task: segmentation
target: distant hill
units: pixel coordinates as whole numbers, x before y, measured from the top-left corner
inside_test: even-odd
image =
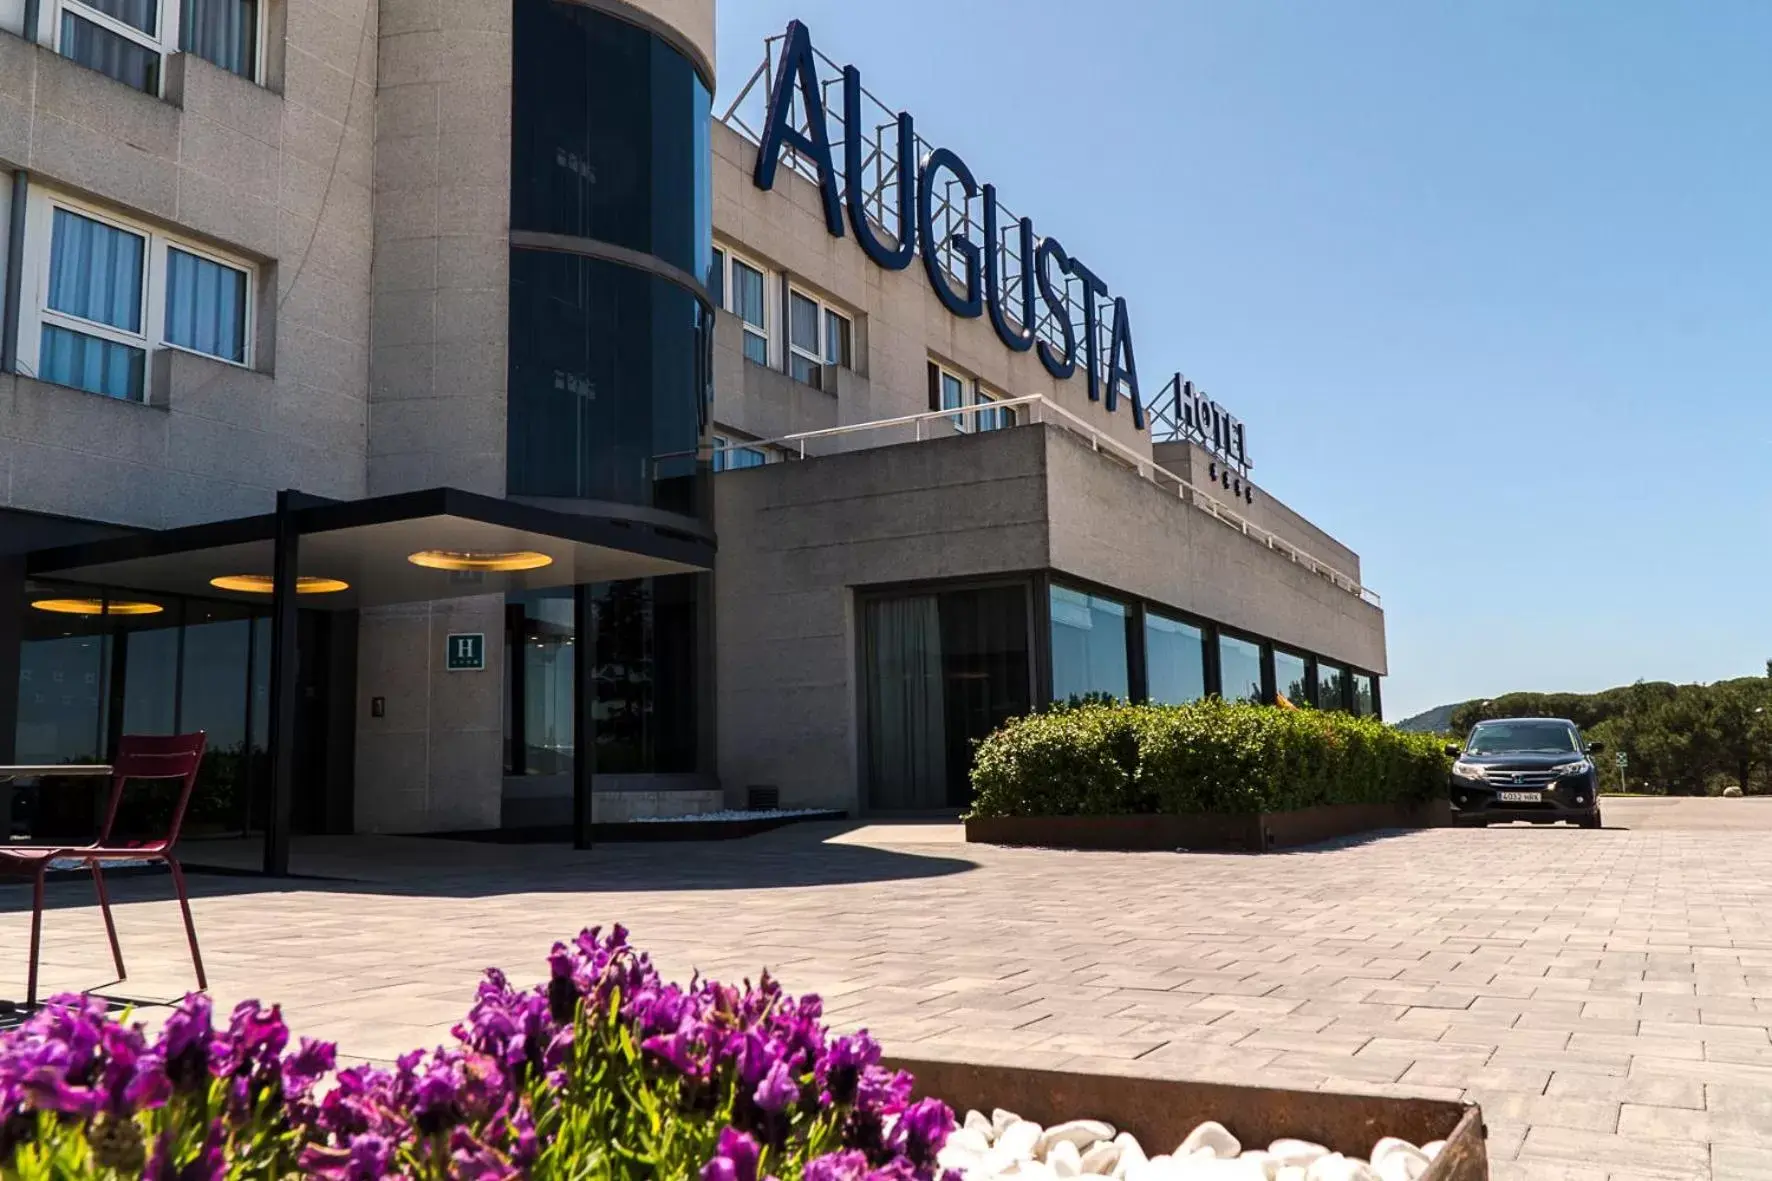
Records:
[[[1415,715],[1396,724],[1398,729],[1409,732],[1430,733],[1444,733],[1452,728],[1451,721],[1453,713],[1465,703],[1459,702],[1440,706]]]

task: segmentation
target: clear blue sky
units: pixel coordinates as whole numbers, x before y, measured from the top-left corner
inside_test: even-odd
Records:
[[[915,115],[920,133],[950,148],[1130,301],[1142,383],[1153,392],[1177,368],[1246,420],[1259,483],[1363,554],[1365,580],[1385,596],[1390,658],[1387,716],[1516,688],[1590,690],[1639,679],[1708,680],[1763,672],[1772,644],[1772,9],[1769,0],[1346,0],[718,0],[721,90],[731,92],[760,60],[762,39],[799,16],[825,54],[858,65],[870,90]]]

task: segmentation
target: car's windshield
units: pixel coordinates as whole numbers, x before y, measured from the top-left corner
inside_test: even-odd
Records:
[[[1472,731],[1466,747],[1466,755],[1492,755],[1534,753],[1560,754],[1580,752],[1575,730],[1567,723],[1555,721],[1525,721],[1481,724]]]

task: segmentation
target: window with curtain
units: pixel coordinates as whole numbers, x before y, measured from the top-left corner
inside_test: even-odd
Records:
[[[799,381],[817,388],[821,386],[822,370],[822,359],[820,351],[820,304],[796,291],[789,291],[789,374]]]
[[[853,368],[852,322],[848,317],[826,308],[825,315],[825,350],[824,359],[826,363]]]
[[[767,366],[769,362],[768,335],[764,276],[760,271],[735,258],[732,262],[733,310],[744,323],[744,356],[755,363]]]
[[[183,0],[181,26],[180,48],[238,75],[251,79],[256,77],[259,0]]]
[[[24,266],[44,276],[42,288],[22,308],[20,362],[26,372],[41,380],[123,400],[143,401],[149,398],[149,353],[169,345],[241,365],[251,365],[254,272],[248,263],[229,263],[221,256],[43,188],[33,187],[27,209]]]
[[[867,603],[864,623],[869,805],[876,809],[921,810],[948,807],[946,717],[941,617],[937,595],[922,595]]]
[[[140,400],[144,397],[146,352],[143,331],[144,280],[148,241],[145,237],[58,207],[53,214],[47,291],[36,370],[40,379],[126,400]]]
[[[244,272],[169,246],[167,266],[165,339],[168,343],[237,363],[244,363],[246,354],[246,296],[249,279]]]
[[[150,34],[141,34],[134,28],[133,21],[116,20],[104,21],[93,19],[98,10],[69,2],[63,9],[59,29],[59,52],[69,59],[147,93],[158,95],[160,90],[162,53]],[[150,5],[105,5],[135,10],[130,15],[139,18],[141,8],[152,9]]]

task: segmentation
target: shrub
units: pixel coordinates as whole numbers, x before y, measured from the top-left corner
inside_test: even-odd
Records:
[[[363,1065],[335,1071],[335,1047],[306,1039],[294,1050],[277,1009],[240,1004],[225,1029],[213,1028],[207,997],[188,995],[153,1040],[142,1027],[111,1020],[101,1000],[59,996],[0,1042],[0,1176],[23,1179],[144,1177],[154,1181],[311,1176],[349,1181],[408,1178],[760,1181],[931,1181],[954,1117],[938,1100],[912,1101],[910,1076],[881,1068],[879,1047],[866,1033],[829,1038],[816,996],[789,997],[769,978],[742,988],[697,979],[687,989],[663,982],[618,926],[606,938],[591,930],[552,951],[548,983],[521,991],[490,970],[452,1047],[404,1055],[393,1070]]]
[[[1445,789],[1448,762],[1438,737],[1400,732],[1377,721],[1337,713],[1232,704],[1214,698],[1184,706],[1090,705],[1010,721],[980,744],[973,769],[974,816],[1175,814],[1201,812],[1244,813],[1284,811],[1335,803],[1390,803],[1432,798]]]

